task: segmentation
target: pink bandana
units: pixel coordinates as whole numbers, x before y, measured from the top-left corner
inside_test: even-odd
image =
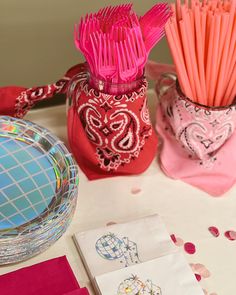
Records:
[[[235,104],[226,108],[209,108],[199,105],[193,103],[182,95],[178,86],[172,85],[162,97],[157,109],[156,120],[156,129],[163,141],[162,148],[160,154],[160,161],[163,171],[170,177],[176,179],[181,179],[186,182],[201,189],[214,196],[219,196],[223,194],[232,187],[236,180],[236,176],[233,172],[236,166],[236,156],[234,152],[236,147],[236,136],[235,132],[236,114]]]

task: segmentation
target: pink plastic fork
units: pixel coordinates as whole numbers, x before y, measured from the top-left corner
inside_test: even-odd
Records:
[[[115,41],[111,41],[109,34],[103,34],[100,39],[99,45],[98,58],[98,75],[102,77],[103,79],[107,81],[111,81],[117,73],[117,57],[115,53]]]
[[[148,55],[153,47],[155,46],[155,44],[159,42],[164,35],[165,34],[164,27],[167,21],[172,14],[170,7],[167,3],[158,3],[147,12],[144,16],[140,18],[140,25],[142,32],[146,49]]]
[[[132,4],[126,4],[122,5],[118,5],[113,7],[111,6],[102,9],[97,13],[93,15],[98,19],[100,23],[100,27],[102,28],[103,32],[109,32],[112,25],[117,22],[117,21],[125,16],[130,14],[132,8]]]
[[[138,69],[138,77],[142,76],[143,74],[145,65],[147,61],[147,54],[145,45],[143,39],[140,27],[135,27],[137,28],[132,29],[129,37],[127,41],[127,43],[130,49],[130,51],[133,51],[135,56]]]
[[[90,35],[90,41],[88,45],[89,46],[91,46],[90,50],[92,59],[92,67],[90,64],[90,70],[94,76],[97,76],[98,72],[98,68],[99,64],[98,59],[98,55],[100,43],[101,33],[95,32]]]
[[[131,11],[132,7],[133,4],[131,3],[127,4],[126,4],[114,6],[109,6],[101,9],[96,13],[94,15],[99,18],[110,18],[114,16],[114,15],[127,14]]]
[[[138,70],[134,53],[129,47],[127,44],[127,40],[122,42],[118,42],[116,43],[117,53],[118,62],[119,76],[122,82],[129,82],[133,81],[137,74]]]
[[[80,50],[84,55],[90,67],[91,71],[94,71],[94,63],[92,47],[91,46],[90,35],[94,33],[100,33],[101,31],[99,24],[99,21],[91,15],[86,15],[85,19],[81,19],[79,26],[75,24],[74,35],[74,41],[76,48]]]
[[[155,5],[140,18],[140,26],[144,35],[148,34],[149,29],[150,25],[152,27],[158,26],[160,23],[160,19],[164,16],[162,15],[166,15],[166,11],[169,11],[170,9],[169,5],[166,3],[159,3]]]
[[[151,32],[150,33],[148,37],[145,41],[145,46],[147,54],[147,56],[148,56],[153,47],[165,36],[165,32],[164,27],[163,29],[157,30],[155,30]]]

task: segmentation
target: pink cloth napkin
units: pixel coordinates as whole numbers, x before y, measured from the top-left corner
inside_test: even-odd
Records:
[[[66,294],[74,290],[76,290],[80,287],[67,260],[65,256],[56,258],[37,264],[14,271],[0,276],[0,295],[15,295],[17,294],[22,295],[59,295]],[[87,295],[86,291],[83,293],[77,293],[80,294]]]

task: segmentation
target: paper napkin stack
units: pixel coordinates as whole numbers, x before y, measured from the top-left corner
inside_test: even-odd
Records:
[[[163,223],[158,215],[153,215],[126,223],[116,224],[109,226],[75,234],[74,239],[86,269],[95,288],[99,294],[106,295],[132,295],[139,294],[146,295],[150,294],[157,295],[202,295],[204,294],[182,253],[179,253],[178,249],[173,243]]]

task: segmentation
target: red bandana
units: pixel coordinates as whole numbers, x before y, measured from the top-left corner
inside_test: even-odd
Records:
[[[112,95],[101,93],[90,87],[87,82],[84,63],[75,66],[68,71],[64,77],[53,84],[45,86],[32,88],[12,87],[8,87],[0,88],[0,95],[1,103],[0,114],[14,116],[22,118],[31,107],[38,101],[50,98],[57,93],[68,93],[68,86],[70,89],[69,98],[73,100],[68,112],[68,136],[71,149],[80,167],[89,179],[95,179],[120,175],[139,174],[146,170],[155,156],[157,148],[157,138],[151,124],[147,107],[147,95],[146,97],[147,83],[144,78],[141,86],[133,92],[122,95]]]

